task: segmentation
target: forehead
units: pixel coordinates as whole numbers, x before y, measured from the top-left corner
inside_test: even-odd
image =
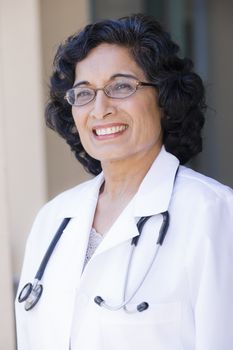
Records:
[[[102,44],[97,47],[91,50],[87,57],[81,61],[77,63],[75,73],[75,83],[84,80],[96,84],[105,82],[109,80],[113,75],[121,73],[124,74],[129,74],[133,75],[140,80],[145,79],[143,71],[135,61],[131,54],[129,49],[126,47],[113,44]]]

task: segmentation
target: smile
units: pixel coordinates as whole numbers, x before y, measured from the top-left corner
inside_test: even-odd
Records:
[[[128,127],[128,125],[118,125],[120,126],[115,126],[104,128],[95,129],[95,131],[96,135],[100,136],[105,135],[109,135],[118,133],[123,131],[127,129]]]

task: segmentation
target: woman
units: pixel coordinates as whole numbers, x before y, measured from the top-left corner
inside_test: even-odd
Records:
[[[52,253],[41,280],[35,284],[31,295],[28,286],[18,296],[20,302],[16,301],[17,334],[19,350],[66,350],[140,349],[231,350],[233,345],[233,310],[232,306],[233,278],[231,271],[233,252],[232,238],[233,216],[233,199],[232,190],[182,165],[201,151],[201,132],[204,122],[203,114],[205,109],[203,84],[199,76],[192,71],[192,62],[178,57],[179,48],[165,31],[151,18],[141,15],[134,15],[117,20],[108,20],[86,26],[81,32],[71,37],[59,48],[55,58],[53,74],[51,80],[51,98],[46,111],[47,124],[65,139],[78,159],[88,171],[97,176],[91,180],[63,193],[44,206],[37,217],[28,240],[19,290],[28,282],[32,280],[57,229],[62,224],[62,235]],[[39,301],[32,299],[42,293],[41,282],[45,288]]]

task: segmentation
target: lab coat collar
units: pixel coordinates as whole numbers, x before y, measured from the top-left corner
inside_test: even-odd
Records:
[[[179,163],[178,159],[174,156],[166,151],[163,145],[157,157],[152,164],[149,170],[141,184],[137,193],[133,199],[134,205],[134,216],[137,217],[153,215],[166,211],[168,208],[173,189],[174,182]],[[84,216],[88,208],[96,207],[100,188],[104,181],[104,175],[102,171],[100,174],[91,180],[77,187],[67,191],[60,196],[63,196],[62,205],[59,204],[58,215],[61,218],[69,217],[71,218]]]
[[[96,207],[98,199],[100,187],[104,181],[104,176],[102,171],[101,173],[92,179],[65,192],[58,196],[57,199],[60,197],[61,201],[58,200],[59,206],[58,211],[58,215],[61,219],[67,217],[71,218],[82,217],[82,214],[86,216],[87,212],[87,207],[88,209]],[[62,202],[62,206],[60,203]]]
[[[138,235],[137,222],[140,217],[156,215],[168,210],[173,190],[173,187],[177,170],[179,165],[178,159],[169,153],[167,153],[163,147],[144,179],[135,197],[131,201],[115,222],[100,245],[95,252],[93,257],[113,247]]]
[[[179,161],[176,157],[171,154],[167,152],[163,146],[159,154],[155,160],[152,165],[141,184],[137,193],[135,197],[134,206],[134,214],[136,217],[149,216],[158,214],[168,210],[170,202],[172,196],[173,188],[178,167],[179,167]]]
[[[169,153],[163,147],[146,175],[139,188],[138,192],[114,223],[101,243],[98,247],[93,256],[97,255],[113,247],[138,235],[137,222],[140,217],[145,216],[150,216],[162,213],[168,209],[172,194],[175,176],[179,163],[178,159]],[[69,217],[74,218],[74,228],[70,223],[66,230],[77,232],[80,228],[83,233],[82,238],[84,246],[87,246],[89,234],[91,229],[97,203],[100,188],[104,180],[103,172],[92,180],[71,191],[69,197],[62,203],[63,211],[60,213],[65,217]]]

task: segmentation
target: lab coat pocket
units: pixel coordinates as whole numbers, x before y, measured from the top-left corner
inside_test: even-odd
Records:
[[[154,350],[176,350],[180,349],[180,341],[179,337],[180,333],[181,306],[179,302],[172,302],[174,303],[154,304],[150,304],[149,308],[142,312],[137,312],[129,314],[122,310],[117,312],[112,312],[104,309],[102,320],[103,333],[104,340],[103,342],[107,349],[117,350],[119,349],[124,350],[132,349],[137,350],[141,349]],[[135,310],[137,306],[132,304],[128,307]]]

